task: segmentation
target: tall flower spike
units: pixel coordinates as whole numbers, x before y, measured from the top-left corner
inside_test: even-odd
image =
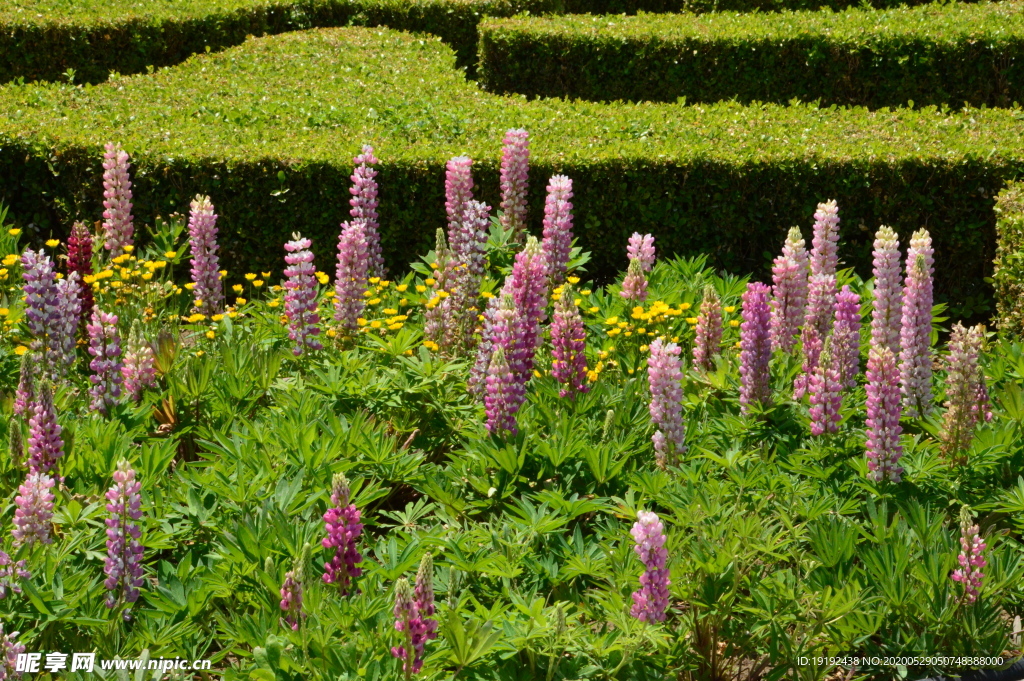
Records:
[[[569,259],[573,235],[572,228],[573,217],[572,212],[573,204],[569,201],[573,196],[572,181],[568,176],[556,175],[551,177],[548,185],[543,222],[543,238],[542,247],[548,266],[549,281],[553,284],[563,280]]]
[[[93,238],[84,222],[74,222],[68,242],[68,248],[67,271],[69,275],[73,272],[78,274],[80,281],[84,282],[87,277],[93,274]],[[87,320],[91,316],[94,300],[91,286],[84,284],[81,291],[81,299],[82,303],[81,312]]]
[[[382,277],[386,274],[380,241],[379,224],[377,209],[379,204],[378,193],[378,184],[375,179],[378,173],[372,166],[380,162],[375,156],[372,146],[364,145],[361,154],[354,157],[353,161],[356,166],[351,177],[353,184],[350,191],[354,198],[350,199],[352,224],[362,221],[368,261],[368,275]]]
[[[19,418],[12,418],[9,423],[9,428],[8,451],[12,467],[18,468],[24,463],[25,449],[21,424]]]
[[[58,374],[63,374],[75,363],[77,352],[77,332],[80,326],[83,303],[81,294],[83,290],[78,272],[70,272],[67,277],[56,282],[57,300],[57,318],[54,328],[54,358]]]
[[[840,221],[837,203],[834,199],[823,203],[819,203],[814,216],[812,247],[810,258],[810,267],[811,275],[836,275],[838,266],[838,245],[839,235],[838,230]]]
[[[887,479],[893,482],[900,482],[903,469],[897,464],[902,455],[900,418],[902,405],[899,387],[899,374],[894,353],[885,345],[871,345],[866,375],[867,413],[866,452],[869,475],[875,482]]]
[[[630,615],[642,621],[655,622],[665,621],[669,600],[669,587],[671,583],[667,566],[666,538],[663,523],[654,512],[638,511],[637,515],[638,519],[631,529],[631,534],[636,543],[634,550],[644,564],[645,570],[640,579],[641,589],[632,594],[633,604]]]
[[[623,281],[622,288],[620,292],[620,296],[629,301],[642,303],[646,301],[648,293],[647,291],[648,283],[643,271],[643,267],[639,258],[634,258],[630,260],[626,275]]]
[[[949,345],[949,354],[945,361],[946,375],[946,396],[944,422],[942,434],[943,445],[942,450],[944,455],[959,463],[966,463],[966,451],[970,448],[977,425],[987,414],[987,391],[984,387],[984,378],[979,361],[983,344],[983,329],[980,325],[969,329],[958,323],[953,327]],[[986,398],[984,407],[979,404],[979,396],[983,391]]]
[[[30,348],[41,356],[43,365],[54,371],[57,358],[54,354],[62,354],[58,332],[62,319],[59,297],[52,260],[41,251],[37,252],[27,249],[20,258],[23,269],[26,326],[33,339]]]
[[[844,388],[852,388],[856,386],[856,377],[860,370],[859,360],[861,320],[859,295],[851,291],[849,286],[844,286],[842,290],[836,297],[833,333],[833,346],[834,356],[841,383]]]
[[[352,336],[359,330],[358,321],[365,308],[365,299],[363,295],[367,288],[370,263],[365,233],[365,222],[357,220],[343,223],[339,238],[335,283],[335,308],[334,319],[346,335]]]
[[[107,503],[106,509],[110,516],[105,520],[107,539],[106,543],[107,553],[104,571],[107,576],[104,585],[108,592],[106,607],[112,609],[123,603],[133,603],[137,601],[144,581],[143,577],[142,560],[144,550],[140,541],[141,533],[138,522],[142,516],[140,491],[141,483],[136,480],[136,474],[125,459],[121,459],[113,476],[113,484],[106,494]],[[123,615],[125,622],[131,618],[127,610]]]
[[[134,231],[132,211],[132,184],[129,178],[129,156],[118,144],[106,143],[103,161],[104,217],[103,227],[105,239],[104,248],[109,251],[112,258],[123,254],[125,246],[133,245],[133,237]]]
[[[804,318],[808,296],[808,257],[805,247],[805,242],[798,227],[792,227],[789,232],[782,251],[782,255],[775,258],[773,266],[773,297],[771,305],[771,333],[773,349],[778,349],[788,353],[792,352]]]
[[[416,581],[413,596],[413,602],[422,622],[424,640],[432,640],[437,638],[437,622],[432,618],[436,611],[434,603],[433,570],[433,562],[432,555],[428,551],[422,558],[416,577]]]
[[[503,142],[503,150],[500,170],[501,190],[501,199],[500,208],[502,212],[501,223],[504,229],[513,231],[514,241],[522,241],[522,236],[525,232],[527,221],[527,200],[529,165],[529,145],[528,132],[524,129],[511,129],[506,132]]]
[[[12,630],[9,634],[4,632],[3,623],[0,623],[0,681],[11,681],[22,678],[22,672],[17,671],[17,661],[19,656],[25,652],[25,647],[22,643],[17,643],[16,640],[20,632]]]
[[[303,567],[301,558],[295,560],[293,569],[285,573],[285,579],[280,591],[280,608],[284,614],[283,617],[285,624],[295,631],[299,631],[300,623],[306,615],[303,611]]]
[[[446,199],[445,206],[449,226],[448,233],[450,241],[449,245],[453,252],[463,252],[462,240],[464,233],[461,223],[464,216],[468,202],[473,200],[472,158],[460,156],[448,160],[446,167],[445,192]]]
[[[31,578],[31,574],[27,567],[27,560],[13,561],[6,552],[0,549],[0,600],[4,599],[8,593],[19,594],[23,592],[19,581]],[[2,624],[0,624],[0,643],[2,643]],[[3,661],[2,651],[0,651],[0,665]],[[4,678],[0,673],[0,681]]]
[[[412,589],[408,581],[404,576],[397,580],[395,587],[395,604],[393,610],[395,621],[394,626],[395,630],[404,633],[403,645],[392,647],[391,651],[393,656],[403,661],[403,670],[406,680],[419,671],[417,663],[422,664],[422,660],[418,660],[415,639],[420,622],[414,601]]]
[[[487,418],[487,428],[490,433],[500,435],[506,431],[514,437],[518,431],[515,415],[522,403],[518,396],[523,389],[512,372],[506,357],[506,349],[500,345],[493,348],[486,381],[486,390],[484,401]]]
[[[532,236],[527,238],[526,246],[516,256],[508,288],[513,298],[516,312],[515,333],[515,342],[508,357],[509,365],[518,382],[525,388],[533,373],[535,353],[540,341],[541,324],[544,319],[547,294],[547,274],[548,270],[545,256],[538,241]]]
[[[720,346],[723,330],[723,318],[721,301],[715,288],[710,284],[705,286],[695,329],[696,335],[693,350],[693,355],[696,366],[705,371],[711,371],[714,367],[714,357],[720,354]]]
[[[683,377],[680,347],[674,343],[666,343],[661,339],[657,339],[649,345],[648,370],[648,378],[651,395],[650,414],[652,422],[658,429],[652,437],[655,449],[657,463],[661,468],[678,463],[678,456],[686,452],[685,439],[685,431],[682,412],[682,383]]]
[[[493,348],[494,324],[499,305],[502,303],[502,296],[493,296],[488,301],[483,314],[481,337],[476,349],[476,359],[470,371],[470,375],[467,381],[467,389],[470,394],[478,397],[482,397]],[[514,305],[509,294],[509,309],[513,309]],[[506,279],[506,286],[510,283]]]
[[[961,583],[964,588],[964,600],[968,603],[974,603],[979,595],[985,576],[983,569],[987,566],[987,562],[983,554],[987,546],[980,536],[978,525],[973,523],[971,512],[967,505],[961,508],[960,527],[961,535],[960,539],[961,551],[958,556],[959,567],[950,576],[952,580]]]
[[[58,423],[51,385],[45,379],[38,387],[36,398],[31,406],[29,419],[28,466],[30,472],[37,473],[55,474],[59,460],[64,456],[64,443],[61,437],[62,429]]]
[[[433,274],[432,294],[425,305],[424,334],[426,339],[447,350],[451,344],[454,331],[450,326],[452,322],[452,309],[450,304],[452,284],[454,277],[455,259],[445,239],[444,231],[439,228],[436,232],[435,259]]]
[[[799,400],[804,395],[809,377],[814,373],[825,338],[831,334],[834,321],[836,296],[836,281],[834,275],[812,275],[810,281],[809,294],[801,336],[803,363],[800,374],[796,379],[794,389],[794,397]]]
[[[17,416],[26,416],[34,399],[38,368],[38,360],[34,353],[30,352],[22,355],[20,367],[19,383],[15,395],[13,406],[13,413]]]
[[[833,337],[829,336],[824,343],[820,358],[814,372],[810,377],[808,387],[810,406],[811,430],[812,436],[838,432],[838,424],[841,419],[841,389],[840,374],[834,354]]]
[[[224,308],[224,295],[221,280],[217,238],[218,230],[216,223],[218,217],[208,196],[197,195],[190,205],[190,215],[188,228],[190,249],[192,256],[191,273],[196,311],[209,316],[223,312]]]
[[[121,398],[121,386],[123,382],[123,366],[121,360],[121,342],[117,327],[118,319],[116,315],[104,312],[96,305],[93,312],[92,322],[86,325],[90,341],[89,352],[94,358],[90,364],[92,372],[89,379],[92,384],[90,391],[92,399],[90,408],[105,415],[109,415],[109,410]]]
[[[462,233],[458,241],[461,250],[453,253],[450,297],[442,301],[451,339],[449,345],[456,353],[471,347],[473,330],[477,323],[479,290],[486,266],[486,248],[490,218],[490,206],[480,201],[468,201],[460,226]]]
[[[350,504],[350,489],[347,480],[343,474],[335,474],[332,483],[331,501],[333,505],[323,516],[326,527],[326,536],[322,541],[322,546],[326,549],[334,549],[334,554],[325,564],[325,572],[322,578],[324,583],[336,585],[341,595],[346,596],[353,592],[352,581],[362,575],[362,569],[357,565],[363,560],[357,549],[357,542],[364,526],[360,522],[360,511],[354,504]]]
[[[155,387],[156,383],[156,373],[154,356],[152,347],[143,334],[139,320],[135,320],[132,325],[126,350],[122,372],[124,379],[124,387],[130,399],[135,402],[139,402],[145,389]]]
[[[889,227],[881,226],[875,235],[873,259],[874,295],[871,329],[872,345],[879,347],[883,345],[889,348],[894,355],[898,356],[900,349],[900,333],[902,313],[902,292],[901,269],[898,235]]]
[[[296,343],[292,351],[295,356],[301,356],[306,349],[319,350],[323,347],[316,337],[320,334],[320,320],[317,310],[317,281],[315,275],[314,257],[310,248],[312,242],[295,232],[291,241],[285,244],[287,266],[284,271],[286,277],[285,314],[289,323],[289,338]]]
[[[925,417],[932,412],[932,375],[931,324],[932,318],[934,259],[931,238],[926,230],[918,230],[911,238],[907,256],[907,274],[903,296],[900,343],[901,388],[907,413],[912,417]]]
[[[53,513],[53,504],[55,497],[50,491],[55,485],[54,478],[44,473],[30,471],[25,481],[18,489],[19,493],[15,499],[16,508],[14,518],[14,528],[12,532],[15,545],[40,543],[51,544],[51,521]]]
[[[560,397],[574,397],[576,393],[585,393],[590,390],[586,382],[585,329],[574,298],[575,292],[569,283],[563,287],[561,295],[555,305],[555,311],[551,326],[552,350],[553,355],[552,368],[552,376],[566,387],[560,389]]]
[[[769,364],[771,357],[769,287],[761,282],[749,282],[742,298],[742,315],[744,320],[740,328],[740,364],[741,386],[740,396],[741,410],[744,414],[749,413],[751,405],[755,403],[766,405],[771,399]]]
[[[652,271],[656,258],[656,253],[654,244],[655,238],[649,234],[642,235],[638,232],[634,232],[629,239],[627,245],[627,257],[631,262],[634,258],[639,259],[643,272],[648,273]]]

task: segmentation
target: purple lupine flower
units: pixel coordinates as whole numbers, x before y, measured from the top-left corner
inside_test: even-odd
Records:
[[[524,387],[532,377],[535,353],[540,341],[541,324],[544,318],[547,293],[547,263],[540,245],[532,235],[527,240],[524,249],[516,255],[508,288],[515,304],[515,341],[507,358],[511,369],[518,382]]]
[[[121,342],[117,327],[118,317],[111,313],[104,312],[95,305],[91,324],[87,324],[87,330],[90,340],[89,352],[93,357],[90,367],[93,373],[89,378],[91,383],[90,394],[92,398],[90,408],[107,416],[110,408],[121,398],[121,387],[123,380],[123,366],[120,359],[121,353]]]
[[[486,380],[484,401],[487,418],[486,427],[491,434],[500,434],[506,431],[513,437],[518,431],[515,415],[521,403],[517,395],[523,388],[517,380],[507,360],[505,348],[501,346],[494,346]]]
[[[475,277],[472,281],[479,283],[479,278],[484,275],[486,263],[486,249],[488,238],[488,226],[490,222],[490,206],[483,202],[470,200],[465,203],[465,210],[459,225],[460,230],[459,237],[456,241],[458,249],[453,246],[452,250],[460,265],[460,269]],[[476,292],[475,287],[470,292],[475,298]]]
[[[627,245],[627,258],[631,261],[634,259],[639,259],[643,272],[648,273],[652,271],[656,258],[656,253],[654,244],[655,238],[649,234],[642,235],[638,232],[634,232],[629,239]]]
[[[104,246],[112,258],[123,254],[125,246],[133,245],[133,237],[134,231],[132,211],[132,184],[129,177],[129,155],[121,148],[120,144],[106,143],[103,161],[103,177],[104,199],[103,226],[105,241]]]
[[[825,339],[817,367],[808,380],[808,389],[810,403],[811,433],[816,436],[827,432],[832,433],[838,432],[838,424],[841,418],[842,385],[833,346],[833,335]]]
[[[839,235],[838,230],[840,221],[837,203],[834,199],[827,202],[818,204],[814,217],[812,248],[810,255],[810,269],[811,275],[836,275],[838,266],[838,245]]]
[[[481,331],[481,337],[476,349],[476,357],[467,382],[467,389],[470,394],[478,397],[482,396],[493,349],[492,338],[494,334],[494,322],[499,306],[502,302],[502,295],[490,297],[483,313],[483,321]],[[514,305],[511,301],[511,294],[509,294],[509,309],[513,309]],[[506,280],[506,288],[510,282]]]
[[[978,422],[991,422],[993,418],[993,413],[991,410],[991,403],[983,368],[979,363],[974,404],[972,409]]]
[[[284,582],[280,591],[280,608],[284,614],[284,623],[294,631],[299,631],[300,623],[307,615],[303,610],[303,566],[301,560],[296,560],[293,570],[286,572]]]
[[[742,413],[749,413],[750,407],[754,402],[766,405],[771,399],[769,364],[771,357],[769,287],[765,284],[758,282],[749,282],[742,298],[742,315],[744,320],[740,328],[740,365],[741,385],[740,400]]]
[[[392,647],[391,651],[393,656],[403,661],[403,671],[407,679],[421,671],[426,638],[424,624],[417,607],[412,590],[406,578],[402,577],[396,582],[395,593],[395,605],[393,611],[395,619],[394,627],[397,631],[405,633],[403,645]]]
[[[871,478],[877,482],[887,478],[893,482],[900,482],[903,469],[897,464],[902,455],[900,418],[902,403],[899,387],[899,374],[895,356],[888,346],[871,344],[866,374],[867,413],[866,454]]]
[[[723,330],[723,318],[721,301],[715,288],[709,284],[704,289],[702,302],[699,311],[695,328],[696,335],[693,350],[695,365],[702,370],[709,371],[714,368],[714,357],[720,354],[720,346]]]
[[[62,353],[58,330],[62,321],[59,297],[52,260],[41,251],[35,252],[27,248],[20,258],[23,269],[26,325],[33,338],[30,348],[42,356],[42,363],[54,371],[57,358],[50,355]]]
[[[683,392],[682,387],[683,373],[680,347],[674,343],[666,343],[660,338],[652,342],[649,347],[648,368],[648,381],[651,394],[650,413],[652,422],[657,429],[652,438],[655,448],[657,465],[662,468],[677,463],[679,455],[685,453],[685,427],[683,422],[682,407]]]
[[[648,283],[641,262],[639,258],[633,258],[630,262],[622,286],[620,293],[621,297],[629,301],[642,303],[646,301],[648,293],[647,291]]]
[[[334,321],[338,323],[346,335],[355,335],[358,329],[358,320],[365,309],[365,299],[363,295],[367,288],[370,263],[366,238],[365,222],[358,220],[343,223],[339,239],[335,283],[335,306]]]
[[[143,334],[139,320],[134,320],[125,351],[124,364],[122,368],[122,374],[124,378],[124,387],[129,398],[136,403],[140,401],[144,389],[156,387],[156,374],[154,354],[152,347]]]
[[[968,329],[958,322],[953,328],[948,346],[949,354],[944,363],[947,372],[946,381],[946,409],[942,434],[943,454],[961,462],[965,462],[965,453],[970,447],[978,423],[990,413],[987,406],[987,390],[984,386],[984,374],[979,362],[984,340],[983,329],[980,325]],[[982,393],[986,399],[984,404],[979,404],[979,397]]]
[[[468,204],[473,198],[472,158],[460,156],[448,160],[446,167],[445,192],[446,199],[445,205],[448,222],[449,245],[453,252],[464,252],[462,241],[465,234],[461,224]]]
[[[221,281],[217,239],[218,230],[216,223],[218,217],[208,196],[197,195],[190,205],[190,215],[188,228],[190,249],[192,256],[191,273],[196,311],[206,315],[214,315],[224,311],[224,295]]]
[[[326,549],[334,549],[334,553],[330,560],[325,563],[324,583],[337,585],[340,595],[345,596],[353,592],[352,581],[362,575],[362,570],[358,565],[362,560],[356,545],[363,528],[360,522],[360,511],[354,504],[350,504],[350,489],[347,480],[343,474],[335,474],[332,483],[331,501],[333,505],[323,516],[327,535],[322,541],[322,546]]]
[[[649,622],[660,622],[666,620],[666,613],[669,603],[669,587],[671,583],[667,566],[666,538],[663,524],[655,512],[637,511],[637,521],[631,529],[631,534],[636,542],[635,551],[645,566],[645,571],[640,578],[641,589],[632,594],[633,604],[630,614],[639,620]]]
[[[415,586],[413,593],[413,605],[421,620],[423,641],[437,639],[437,630],[438,624],[436,620],[432,619],[436,611],[434,602],[433,569],[433,562],[432,555],[428,552],[423,555],[416,577]],[[422,659],[422,645],[418,652]]]
[[[83,288],[77,272],[71,272],[67,277],[56,282],[57,300],[57,317],[54,327],[54,350],[57,373],[63,373],[74,364],[77,353],[77,331],[80,325],[83,304],[81,295]]]
[[[503,142],[503,150],[500,171],[501,201],[501,224],[504,229],[513,231],[513,239],[521,242],[521,236],[525,231],[527,220],[527,200],[529,165],[529,145],[528,132],[524,129],[511,129],[506,132]]]
[[[901,389],[907,413],[912,417],[925,417],[932,412],[932,371],[931,328],[932,316],[934,263],[932,241],[926,229],[914,232],[909,245],[906,263],[907,272],[903,294],[900,344]]]
[[[570,254],[572,238],[573,204],[569,201],[573,196],[571,178],[561,175],[551,176],[548,186],[543,221],[543,238],[542,247],[548,266],[548,278],[553,285],[564,278]]]
[[[44,380],[38,386],[36,397],[29,410],[28,468],[31,473],[55,474],[59,460],[64,456],[64,442],[61,437],[62,429],[58,423],[56,409],[54,405],[52,389],[49,383]]]
[[[967,603],[974,603],[979,595],[985,575],[982,569],[987,566],[987,562],[983,555],[987,546],[980,536],[978,525],[972,523],[970,510],[965,506],[961,509],[960,538],[961,551],[958,556],[959,568],[953,571],[951,579],[962,584],[964,588],[964,598]]]
[[[576,392],[587,393],[590,387],[586,382],[585,329],[574,298],[575,293],[570,284],[566,284],[563,288],[559,299],[556,303],[551,325],[552,354],[553,356],[551,372],[553,377],[566,387],[560,389],[560,397],[575,397]]]
[[[293,241],[285,243],[285,250],[289,253],[285,257],[286,266],[284,273],[287,279],[283,287],[288,291],[285,295],[285,314],[289,322],[289,337],[296,344],[292,351],[295,356],[301,356],[305,349],[319,350],[323,347],[316,337],[320,334],[320,320],[317,310],[317,281],[315,275],[314,256],[310,249],[311,241],[293,232]]]
[[[898,235],[890,227],[881,226],[875,235],[873,259],[874,295],[871,329],[872,345],[878,347],[885,344],[896,357],[900,353],[900,334],[902,311],[902,291],[901,270]]]
[[[377,209],[379,204],[378,193],[378,184],[375,179],[379,172],[371,166],[380,162],[375,156],[372,146],[364,145],[361,154],[354,157],[353,161],[356,166],[351,177],[353,184],[350,190],[353,197],[350,201],[351,208],[350,213],[352,223],[362,222],[368,262],[367,276],[385,277],[386,273],[380,241],[379,224]]]
[[[31,579],[31,574],[27,567],[27,560],[21,560],[16,562],[4,551],[0,549],[0,600],[4,599],[8,593],[18,594],[22,593],[22,589],[19,583],[19,580]],[[0,625],[0,632],[2,632],[2,625]],[[0,680],[4,677],[0,675]]]
[[[437,290],[444,290],[451,295],[440,301],[446,341],[438,344],[456,351],[470,345],[472,332],[477,320],[477,304],[480,284],[485,270],[490,206],[484,203],[472,200],[465,203],[466,209],[458,226],[461,232],[455,240],[459,247],[458,251],[452,250],[450,260],[447,264],[448,271],[443,272],[443,286],[440,278],[435,274]]]
[[[856,386],[856,375],[860,372],[859,357],[861,320],[860,307],[860,296],[850,290],[849,286],[844,286],[836,298],[832,341],[835,364],[840,376],[840,381],[844,388],[852,388]]]
[[[771,304],[771,333],[773,349],[779,349],[787,353],[792,352],[805,315],[808,297],[808,257],[799,228],[794,227],[789,230],[781,255],[775,258],[773,266],[773,298]]]
[[[29,472],[24,483],[18,487],[19,494],[15,499],[16,508],[14,518],[14,528],[12,532],[15,545],[40,543],[51,544],[51,521],[53,513],[53,504],[55,497],[49,490],[55,486],[54,478],[44,473]]]
[[[810,376],[814,373],[825,338],[831,334],[834,321],[836,294],[836,280],[834,275],[812,275],[810,279],[808,302],[804,319],[804,325],[801,331],[801,340],[803,361],[800,375],[796,378],[794,386],[794,398],[801,399],[805,393]]]
[[[15,679],[20,679],[24,676],[21,671],[17,671],[17,660],[19,656],[25,652],[25,645],[14,642],[20,632],[16,631],[5,633],[3,627],[3,623],[0,621],[0,681],[11,681]]]
[[[85,223],[79,221],[74,223],[68,241],[68,247],[67,270],[68,274],[77,273],[80,281],[84,282],[86,277],[93,274],[93,238]],[[80,313],[86,318],[91,317],[94,300],[91,286],[83,283],[81,289],[81,308]]]
[[[17,416],[26,416],[34,399],[39,362],[32,352],[22,355],[20,368],[19,383],[17,387],[13,404],[13,413]]]
[[[106,509],[110,516],[105,520],[107,539],[106,544],[107,550],[104,571],[107,576],[104,585],[108,593],[105,605],[111,610],[122,603],[135,603],[139,597],[140,589],[144,582],[142,565],[143,547],[139,540],[141,533],[138,522],[142,516],[140,491],[141,483],[136,480],[136,474],[125,459],[121,459],[112,477],[114,483],[106,493],[107,504]],[[126,622],[131,617],[126,611],[123,616]]]

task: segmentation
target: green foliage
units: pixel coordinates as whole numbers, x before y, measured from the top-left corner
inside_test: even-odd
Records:
[[[997,248],[994,276],[999,328],[1018,337],[1024,336],[1024,203],[1021,185],[1015,182],[1010,184],[1000,192],[996,199],[995,211],[997,216]]]

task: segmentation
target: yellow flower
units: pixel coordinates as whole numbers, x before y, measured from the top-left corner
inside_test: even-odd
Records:
[[[483,291],[479,294],[484,298],[487,299],[491,299],[495,297],[493,293],[489,291]]]
[[[637,330],[638,335],[639,334],[645,334],[646,332],[646,328],[642,327]]]
[[[45,242],[45,245],[51,248],[55,248],[60,245],[60,241],[57,239],[50,239]]]
[[[336,291],[332,289],[328,289],[324,294],[324,297],[327,299],[332,298],[336,296]]]
[[[728,306],[724,308],[724,312],[730,313],[734,312],[736,308],[734,307],[736,306]]]
[[[190,316],[186,319],[191,323],[195,323],[206,320],[206,315],[199,313],[195,313]]]
[[[365,290],[362,294],[363,297],[369,298],[373,296],[374,292],[371,290]]]
[[[375,305],[380,303],[382,299],[378,298],[373,298],[367,301],[367,305]]]
[[[283,290],[281,289],[283,288],[279,285],[273,285],[270,290],[276,292]]]
[[[247,300],[245,298],[239,297],[237,298],[236,299],[236,305],[242,305],[246,304]]]
[[[130,254],[134,251],[134,246],[132,245],[126,245],[124,246],[123,247],[124,252]]]
[[[166,258],[171,259],[175,258],[177,256],[177,252],[172,250],[164,252],[164,255]]]
[[[213,330],[208,330],[205,335],[209,339],[214,339],[216,334]]]
[[[22,345],[18,345],[14,351],[16,355],[21,356],[28,352],[28,348]],[[20,229],[19,232],[20,234]]]
[[[401,300],[400,298],[399,305],[402,306],[407,305],[408,303],[408,299],[406,298],[402,298]]]
[[[254,282],[253,280],[253,285],[258,288],[258,287],[262,287],[264,285],[264,281],[262,280],[255,280]]]
[[[437,282],[436,281],[433,277],[425,279],[425,283],[430,286],[432,286]]]
[[[333,328],[329,328],[326,333],[327,337],[333,338],[337,336],[337,331]]]
[[[268,307],[274,308],[280,305],[280,301],[276,300],[272,300],[274,301],[270,301],[267,303]]]
[[[371,322],[370,323],[370,327],[376,329],[381,328],[382,324],[379,320],[375,320]]]
[[[592,291],[589,289],[584,289],[579,292],[583,295],[591,295]]]
[[[634,374],[634,370],[635,369],[631,368],[627,370],[627,372],[629,375],[633,375]]]
[[[220,270],[219,273],[221,279],[222,279],[227,276],[228,273],[227,270]]]
[[[22,230],[18,228],[13,228],[8,230],[8,233],[13,236],[19,236],[22,232]],[[23,351],[22,353],[18,353],[20,354],[24,354]]]
[[[698,323],[698,318],[694,317],[690,317],[685,320],[688,324],[694,325]]]
[[[649,346],[645,344],[646,345],[641,345],[639,349],[642,352],[646,352],[649,350]]]
[[[552,293],[555,294],[560,294],[563,292],[564,288],[563,286],[558,286],[553,289]]]
[[[376,284],[380,282],[380,278],[378,277],[373,277],[369,279],[369,283],[374,284]]]
[[[123,285],[123,281],[113,281],[115,282],[111,282],[110,286],[115,289],[119,288]]]
[[[422,343],[428,350],[435,351],[439,349],[438,345],[432,341],[427,340]]]
[[[18,262],[19,258],[18,254],[10,254],[5,256],[3,260],[3,265],[7,266],[11,266]]]
[[[449,297],[450,294],[446,291],[442,290],[437,293],[438,297],[442,299]]]
[[[316,276],[320,284],[325,285],[329,283],[329,277],[326,273],[322,272],[316,272]]]
[[[113,259],[112,258],[112,262],[116,264],[121,264],[127,261],[130,257],[127,253],[118,256]]]
[[[533,373],[536,378],[542,378],[542,376],[541,372],[535,369]]]
[[[403,284],[396,286],[396,290],[401,293],[401,292],[405,292],[408,288],[408,284]]]
[[[740,326],[740,324],[739,320],[731,320],[729,323],[731,327],[735,328],[736,327]]]
[[[629,337],[632,335],[632,331],[626,331],[624,335],[625,337]]]
[[[398,314],[398,310],[393,308],[385,308],[383,311],[384,314],[390,315],[394,315]]]
[[[395,331],[400,330],[404,325],[399,322],[395,322],[397,323],[393,323],[388,326],[389,329]]]
[[[360,326],[364,326],[368,323],[366,319],[361,317],[357,318],[357,324]]]
[[[578,284],[580,280],[578,277],[574,276],[570,276],[569,278],[568,276],[568,283],[573,284],[573,285]]]
[[[190,283],[185,284],[184,287],[187,290],[191,291],[195,288],[194,287],[195,284],[190,282]]]
[[[627,322],[623,321],[622,322],[618,322],[616,325],[618,328],[623,329],[627,327],[628,326]]]
[[[407,356],[412,356],[413,354],[412,350],[410,349],[406,349],[403,354]]]
[[[0,308],[0,316],[4,316],[5,317],[9,315],[10,311],[8,308]]]
[[[588,308],[588,312],[593,313],[595,313],[599,311],[599,307],[595,306]]]
[[[599,375],[597,371],[591,370],[587,372],[588,381],[592,383],[597,381]]]
[[[227,314],[229,318],[233,319],[237,317],[238,313],[233,310],[232,310],[227,313]]]
[[[201,357],[206,353],[202,350],[200,350],[195,353],[196,358],[197,357]]]
[[[609,352],[603,350],[598,352],[598,356],[601,360],[605,359],[609,356]]]
[[[380,282],[380,287],[382,288],[386,288],[390,285],[391,281],[385,280]]]
[[[243,287],[241,284],[237,284],[232,286],[232,290],[236,292],[236,293],[240,293],[243,291]]]
[[[613,316],[606,319],[605,324],[609,325],[613,325],[617,324],[619,320],[617,316]]]
[[[642,306],[638,306],[633,308],[631,315],[632,318],[637,319],[643,318],[644,310]]]
[[[210,320],[214,322],[218,322],[220,321],[224,318],[224,314],[216,314],[211,316]]]
[[[738,349],[741,348],[741,343],[742,342],[738,341],[734,344],[734,347]]]
[[[416,288],[415,286],[417,292],[422,293],[426,291],[426,287],[422,285],[416,285]]]
[[[269,277],[271,276],[271,272],[261,272],[261,275],[264,279]]]
[[[618,334],[621,333],[621,329],[617,328],[613,328],[608,330],[607,334],[609,335],[607,336],[613,337]]]
[[[246,280],[252,281],[256,278],[256,274],[254,273],[246,273],[244,276]]]

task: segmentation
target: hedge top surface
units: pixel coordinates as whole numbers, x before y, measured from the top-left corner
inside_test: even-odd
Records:
[[[102,24],[119,23],[135,19],[151,22],[169,19],[177,20],[207,16],[211,14],[264,7],[287,6],[296,4],[287,0],[136,0],[132,2],[120,2],[113,0],[9,0],[0,5],[0,24]]]
[[[465,152],[478,159],[497,159],[500,136],[510,127],[525,127],[531,131],[535,160],[558,165],[616,159],[654,165],[699,161],[763,164],[789,159],[820,159],[824,161],[942,159],[1021,157],[1023,151],[1016,143],[1024,113],[1021,109],[951,111],[932,107],[917,111],[848,109],[726,103],[689,107],[673,104],[602,104],[488,95],[455,71],[453,51],[436,40],[383,29],[333,28],[260,38],[220,53],[194,56],[181,65],[95,85],[42,84],[12,85],[0,89],[0,136],[49,147],[97,148],[109,140],[119,140],[133,156],[169,162],[177,158],[243,162],[272,161],[293,164],[348,161],[361,144],[370,142],[387,162],[434,162]]]

